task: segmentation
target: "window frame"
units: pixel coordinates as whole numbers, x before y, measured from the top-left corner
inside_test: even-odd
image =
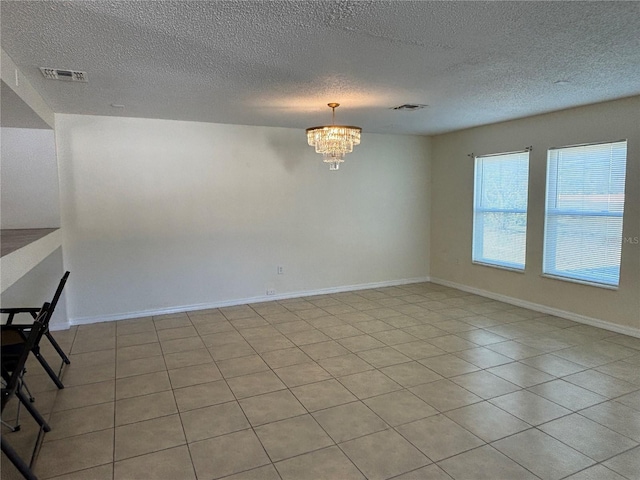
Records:
[[[473,264],[506,270],[519,273],[524,273],[526,269],[526,251],[528,220],[529,170],[530,166],[530,153],[533,148],[529,147],[523,150],[481,155],[471,155],[474,161],[474,184],[473,199],[472,222],[472,248],[471,256]],[[527,188],[525,208],[510,208],[488,207],[482,205],[482,198],[484,177],[479,176],[479,161],[490,160],[494,160],[502,157],[526,154],[526,180]],[[525,216],[524,262],[522,264],[506,261],[501,261],[488,258],[479,253],[483,251],[484,233],[484,222],[482,216],[485,213],[495,213],[521,215]]]
[[[543,240],[542,265],[542,276],[548,278],[613,290],[618,290],[620,281],[621,258],[617,265],[618,275],[615,283],[595,280],[587,275],[576,275],[572,276],[548,265],[548,253],[549,249],[557,250],[558,236],[555,234],[556,245],[550,246],[549,228],[550,219],[565,217],[594,217],[621,218],[620,237],[620,247],[622,255],[624,220],[624,208],[626,204],[626,171],[628,155],[628,139],[589,143],[550,148],[547,152],[545,191],[544,225]],[[558,175],[555,176],[556,183],[551,186],[551,166],[553,153],[563,150],[582,148],[591,146],[612,145],[624,142],[625,146],[624,166],[623,170],[624,174],[622,211],[618,212],[607,210],[590,210],[557,208]],[[550,208],[549,201],[555,199],[555,205]],[[557,264],[557,255],[554,254],[553,264]],[[608,195],[612,195],[609,190]]]

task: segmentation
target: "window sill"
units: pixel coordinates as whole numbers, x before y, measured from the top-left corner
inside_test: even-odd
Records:
[[[610,285],[593,282],[565,277],[548,274],[542,274],[541,277],[556,280],[584,285],[594,287],[615,291],[619,290],[619,286]]]
[[[487,263],[476,261],[472,261],[472,264],[481,266],[494,268],[496,269],[505,270],[511,272],[523,274],[525,273],[525,270],[516,268],[499,265]]]

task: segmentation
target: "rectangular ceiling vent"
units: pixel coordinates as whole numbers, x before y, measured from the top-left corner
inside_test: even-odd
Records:
[[[78,82],[88,82],[87,73],[85,72],[72,70],[41,67],[40,68],[41,72],[46,79],[55,80]]]

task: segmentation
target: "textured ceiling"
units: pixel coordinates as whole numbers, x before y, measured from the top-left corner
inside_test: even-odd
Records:
[[[327,102],[338,101],[337,123],[361,125],[366,132],[432,134],[640,94],[640,2],[572,2],[284,1],[1,1],[1,45],[55,112],[156,118],[303,128],[331,121]],[[88,84],[44,80],[39,71],[41,66],[87,71]],[[428,108],[408,113],[389,109],[404,103],[429,104]],[[125,109],[112,108],[111,104],[125,104]]]

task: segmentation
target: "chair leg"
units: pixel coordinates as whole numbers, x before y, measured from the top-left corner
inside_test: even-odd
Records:
[[[20,412],[22,404],[19,400],[17,403],[15,422],[14,420],[14,425],[10,425],[7,421],[1,420],[2,425],[3,425],[8,428],[11,432],[15,432],[20,431],[21,428],[20,423]]]
[[[37,480],[37,478],[31,469],[27,464],[8,443],[2,435],[1,439],[1,450],[7,457],[16,468],[23,476],[26,480]]]
[[[30,391],[29,387],[24,379],[24,374],[26,373],[26,369],[21,376],[20,380],[21,388],[23,387],[26,391],[28,393],[28,397],[30,402],[35,402],[35,399]]]
[[[42,428],[45,432],[49,432],[51,429],[47,422],[42,416],[38,410],[31,404],[22,392],[18,389],[15,393],[16,396],[36,421]]]
[[[39,351],[39,349],[34,349],[33,351],[34,355],[39,362],[45,370],[49,376],[59,389],[63,389],[64,385],[62,383],[59,378],[47,362],[42,356]]]
[[[65,364],[70,364],[70,360],[54,338],[50,333],[48,330],[45,334],[48,339],[60,356]]]
[[[3,420],[0,420],[1,424],[5,426],[7,428],[12,432],[15,432],[20,431],[20,425],[18,424],[14,426],[11,425],[7,422]]]

